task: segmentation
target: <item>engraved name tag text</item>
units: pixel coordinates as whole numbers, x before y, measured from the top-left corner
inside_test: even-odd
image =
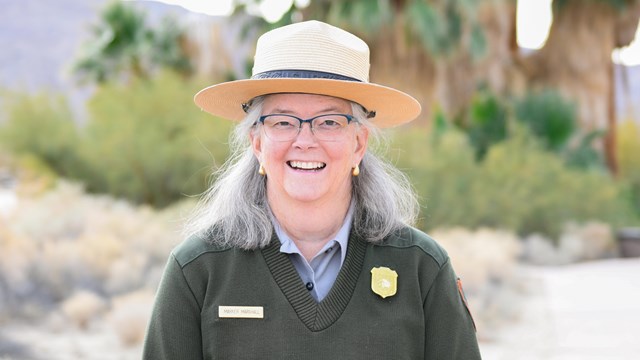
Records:
[[[262,306],[219,306],[219,318],[251,318],[260,319],[264,318],[264,312]]]

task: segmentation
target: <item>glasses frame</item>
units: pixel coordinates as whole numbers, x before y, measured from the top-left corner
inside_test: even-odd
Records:
[[[346,128],[353,121],[357,121],[353,115],[337,113],[324,114],[318,115],[312,118],[304,119],[298,117],[294,115],[288,114],[274,113],[276,114],[268,114],[260,116],[256,124],[259,122],[264,126],[264,122],[268,117],[275,116],[284,116],[295,119],[299,121],[299,125],[296,133],[291,139],[285,140],[278,140],[268,137],[274,141],[284,142],[289,141],[294,139],[299,135],[301,130],[304,123],[308,123],[311,131],[313,135],[317,137],[317,135],[313,127],[313,120],[323,117],[328,116],[339,116],[343,117],[347,119],[347,124],[342,128]],[[317,138],[320,140],[327,141],[331,141],[333,140]],[[266,132],[264,133],[268,136]]]

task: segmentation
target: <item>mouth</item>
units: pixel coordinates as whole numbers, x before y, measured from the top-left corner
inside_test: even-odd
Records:
[[[301,161],[288,161],[287,163],[291,168],[296,170],[313,171],[317,171],[322,169],[326,167],[326,163],[321,162]]]

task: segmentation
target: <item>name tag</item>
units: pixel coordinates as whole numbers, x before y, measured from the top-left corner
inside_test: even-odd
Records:
[[[262,306],[219,306],[219,318],[251,318],[260,319],[264,318],[264,312]]]

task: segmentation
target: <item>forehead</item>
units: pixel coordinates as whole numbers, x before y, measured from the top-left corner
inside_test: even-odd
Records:
[[[272,94],[265,96],[263,107],[263,112],[268,113],[276,110],[280,112],[291,113],[315,113],[329,111],[351,114],[351,103],[344,99],[324,95],[297,93],[284,93],[280,94]]]

